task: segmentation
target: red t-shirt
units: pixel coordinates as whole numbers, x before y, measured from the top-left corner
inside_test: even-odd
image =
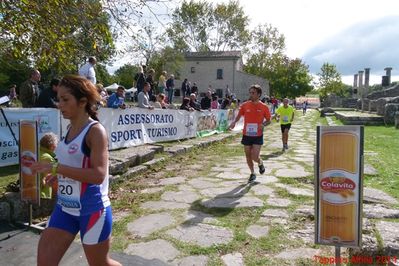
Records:
[[[240,106],[239,115],[244,116],[244,125],[243,134],[247,136],[263,136],[263,124],[264,119],[269,120],[271,117],[269,109],[265,104],[260,101],[255,103],[251,101],[247,101]]]

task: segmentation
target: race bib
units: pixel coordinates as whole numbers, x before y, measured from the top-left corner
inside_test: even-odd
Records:
[[[248,123],[246,126],[246,135],[249,136],[257,136],[258,130],[258,124],[254,123]]]
[[[288,116],[283,116],[283,117],[282,121],[286,123],[290,122],[289,121],[289,120]]]
[[[80,199],[81,189],[81,183],[75,180],[68,178],[67,178],[60,176],[58,179],[58,198],[57,203],[62,206],[66,208],[77,209],[81,209]]]

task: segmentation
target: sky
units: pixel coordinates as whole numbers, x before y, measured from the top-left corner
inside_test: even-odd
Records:
[[[286,54],[291,58],[301,58],[309,67],[311,73],[318,74],[324,62],[336,65],[337,69],[341,74],[345,84],[353,85],[353,75],[366,68],[370,68],[370,85],[381,83],[381,76],[385,75],[384,67],[392,67],[392,81],[399,80],[399,51],[398,47],[399,37],[399,0],[393,0],[378,1],[372,0],[274,0],[241,0],[240,4],[251,20],[251,27],[266,23],[273,25],[285,36],[286,46]],[[228,2],[226,1],[211,1],[215,2]]]
[[[392,67],[392,81],[399,81],[399,51],[397,43],[399,39],[399,0],[388,0],[382,1],[366,0],[259,0],[239,0],[240,5],[250,20],[250,30],[258,25],[267,23],[277,28],[279,32],[285,36],[286,54],[291,58],[301,58],[313,75],[319,73],[322,65],[326,62],[336,65],[338,72],[341,73],[343,82],[349,85],[353,85],[353,75],[366,68],[370,68],[370,85],[381,83],[381,76],[385,75],[384,67]],[[172,0],[171,8],[167,12],[171,13],[174,5],[179,5],[183,0]],[[226,3],[230,0],[205,0],[214,3]]]

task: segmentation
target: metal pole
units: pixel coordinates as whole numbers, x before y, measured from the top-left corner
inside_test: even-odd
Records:
[[[341,262],[340,250],[340,246],[335,246],[335,263],[336,261],[335,265],[337,266],[340,266],[341,265],[340,261]]]
[[[32,203],[29,203],[29,220],[28,224],[29,222],[29,226],[30,228],[32,224],[32,220],[33,212]]]

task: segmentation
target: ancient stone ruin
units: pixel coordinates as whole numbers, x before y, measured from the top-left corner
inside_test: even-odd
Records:
[[[375,91],[371,93],[368,93],[369,87],[369,81],[370,69],[365,67],[365,77],[364,79],[365,81],[363,86],[363,71],[359,71],[359,73],[354,75],[354,83],[353,87],[355,91],[357,91],[358,98],[357,105],[357,109],[363,112],[375,113],[376,114],[384,117],[384,123],[390,125],[395,124],[395,117],[397,117],[399,113],[399,84],[389,87],[391,83],[391,66],[384,69],[386,71],[386,75],[382,77],[382,83],[383,89],[379,91]],[[357,83],[357,78],[359,80]],[[396,118],[397,121],[399,118]]]

